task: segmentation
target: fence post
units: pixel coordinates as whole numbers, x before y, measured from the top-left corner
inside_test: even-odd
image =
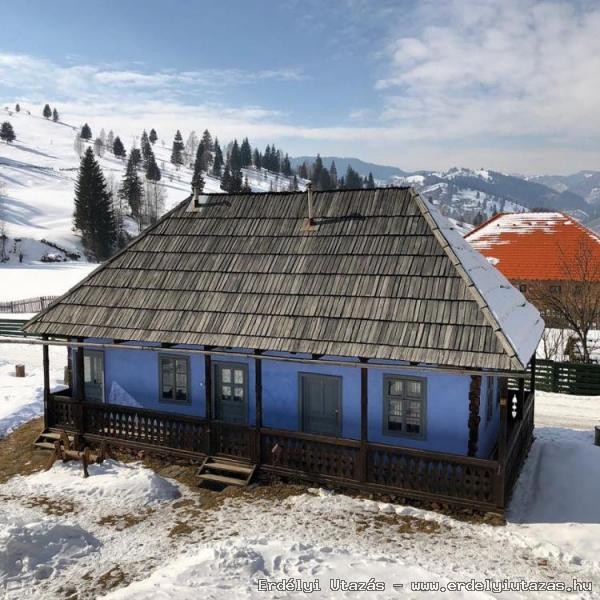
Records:
[[[553,361],[552,366],[552,376],[551,391],[554,392],[558,392],[559,390],[559,364]]]

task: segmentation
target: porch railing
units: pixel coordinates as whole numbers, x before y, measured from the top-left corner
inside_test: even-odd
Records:
[[[263,471],[325,482],[329,481],[352,487],[404,496],[439,500],[491,509],[503,505],[505,489],[512,489],[532,437],[533,423],[533,401],[527,396],[521,418],[512,425],[508,440],[504,473],[499,467],[498,461],[370,443],[361,446],[361,441],[321,436],[290,431],[261,428],[258,433],[255,427],[210,421],[200,418],[125,406],[85,402],[80,404],[65,392],[48,396],[48,426],[77,432],[90,440],[103,440],[115,444],[198,458],[215,453],[221,453],[257,462]]]

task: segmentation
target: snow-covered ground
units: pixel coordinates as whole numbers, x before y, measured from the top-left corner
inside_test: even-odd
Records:
[[[43,386],[42,353],[41,347],[37,346],[21,344],[6,344],[0,343],[0,439],[23,423],[41,414],[43,410]],[[61,387],[64,377],[64,370],[67,360],[67,353],[65,348],[57,347],[50,347],[49,353],[50,369],[50,382],[52,387]],[[23,379],[15,376],[15,367],[18,363],[25,365],[26,375]]]
[[[599,597],[600,574],[600,448],[592,444],[592,427],[600,422],[600,398],[572,397],[538,392],[536,399],[536,439],[511,502],[506,526],[467,522],[416,508],[336,494],[322,490],[298,491],[291,495],[271,493],[268,488],[255,488],[243,494],[198,493],[137,464],[122,464],[110,460],[90,468],[91,478],[83,480],[78,464],[56,464],[51,471],[15,477],[0,487],[0,593],[8,599],[77,597],[81,599],[100,597],[112,599],[299,598],[293,591],[259,591],[259,586],[297,577],[307,585],[319,580],[321,591],[310,595],[317,598],[373,598],[408,597],[493,598],[492,592],[416,593],[409,590],[410,581],[429,581],[443,585],[451,581],[516,580],[569,582],[573,579],[593,583],[595,592],[567,596],[581,598]],[[40,410],[40,348],[0,344],[0,384],[6,424],[23,420],[6,418],[9,402],[16,414],[28,400]],[[386,585],[385,591],[339,592],[329,590],[330,579],[368,582],[371,578]],[[55,383],[63,377],[64,349],[51,353],[52,378]],[[30,377],[19,381],[12,375],[16,361],[25,363]],[[509,592],[503,598],[542,597],[537,594]],[[544,598],[567,598],[566,593],[544,593]],[[393,583],[406,586],[394,591]]]

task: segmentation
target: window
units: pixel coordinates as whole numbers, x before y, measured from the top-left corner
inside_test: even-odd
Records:
[[[214,372],[215,378],[213,392],[215,415],[217,419],[227,422],[243,424],[247,423],[247,409],[248,405],[247,396],[247,367],[245,364],[229,363],[219,363],[214,363]]]
[[[519,290],[523,293],[525,293],[527,290],[527,285],[525,284],[519,284]]]
[[[490,376],[486,376],[486,423],[492,419],[493,413],[494,389],[494,378]]]
[[[189,361],[187,357],[160,356],[159,360],[160,380],[160,401],[165,402],[187,403],[190,401],[189,386]]]
[[[84,382],[85,396],[86,400],[100,402],[104,402],[104,356],[103,352],[84,349]]]
[[[388,434],[421,438],[425,437],[426,398],[425,391],[425,380],[390,376],[384,376],[384,431]]]

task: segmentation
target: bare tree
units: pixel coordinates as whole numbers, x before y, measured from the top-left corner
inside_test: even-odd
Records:
[[[563,274],[561,280],[552,285],[542,281],[531,288],[531,297],[534,303],[545,312],[548,320],[556,320],[556,324],[565,326],[572,330],[581,346],[582,360],[587,363],[591,362],[591,349],[590,331],[598,327],[600,322],[600,262],[597,258],[597,241],[591,238],[583,238],[577,247],[574,255],[568,256],[559,245],[560,265]]]
[[[154,224],[162,214],[164,212],[165,196],[163,187],[157,182],[146,179],[145,184],[144,202],[142,219],[144,227]]]
[[[540,349],[544,359],[549,360],[559,361],[563,360],[563,354],[568,336],[567,330],[556,328],[545,328],[542,336]]]

